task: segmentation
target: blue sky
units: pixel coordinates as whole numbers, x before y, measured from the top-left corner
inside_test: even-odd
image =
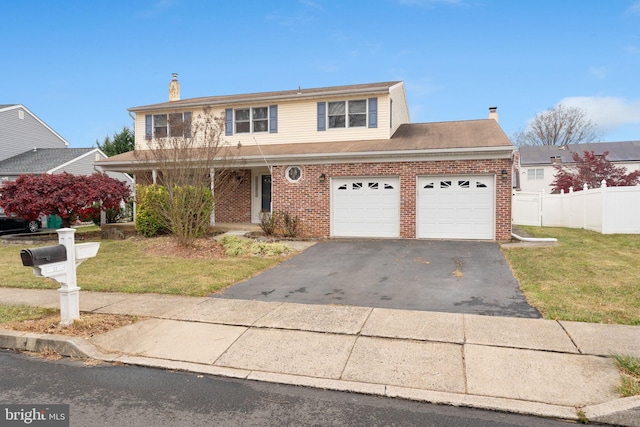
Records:
[[[183,98],[401,80],[405,82],[412,122],[448,121],[486,118],[490,106],[497,106],[502,128],[509,136],[525,126],[534,115],[561,102],[583,108],[603,130],[601,141],[640,140],[640,0],[343,0],[219,1],[211,0],[61,1],[1,0],[2,24],[0,103],[23,104],[75,147],[89,147],[127,126],[133,126],[126,108],[168,101],[168,84],[174,71],[178,73]]]

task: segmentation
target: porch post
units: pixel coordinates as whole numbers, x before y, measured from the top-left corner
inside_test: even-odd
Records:
[[[215,205],[216,203],[215,198],[215,194],[214,190],[215,184],[214,180],[215,176],[215,168],[212,167],[210,170],[210,187],[213,197],[214,202],[212,211],[210,217],[210,224],[211,226],[215,226]]]

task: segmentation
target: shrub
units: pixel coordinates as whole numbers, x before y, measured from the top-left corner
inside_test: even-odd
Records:
[[[224,235],[220,240],[221,245],[224,247],[226,255],[234,257],[239,256],[245,255],[247,251],[246,246],[248,245],[248,241],[232,235]]]
[[[167,208],[165,211],[169,217],[170,221],[170,228],[173,233],[183,245],[187,245],[195,239],[203,236],[208,231],[211,213],[212,213],[214,199],[210,188],[203,186],[174,186],[172,191],[167,200]]]
[[[278,224],[277,215],[272,215],[268,212],[260,212],[260,227],[265,234],[265,235],[270,236],[274,234]]]
[[[284,244],[280,243],[253,242],[250,247],[250,253],[254,255],[261,256],[276,256],[280,255],[285,254],[291,251],[290,247]]]
[[[290,247],[281,243],[275,243],[259,242],[246,239],[243,239],[233,235],[224,235],[219,241],[224,248],[227,255],[232,257],[250,254],[257,256],[276,256],[285,254],[291,251]]]
[[[283,233],[284,237],[296,237],[298,233],[298,227],[300,223],[298,216],[293,216],[287,212],[281,212],[280,215],[282,217],[283,225]]]
[[[162,207],[166,201],[167,193],[164,187],[155,184],[146,186],[138,185],[136,187],[137,203],[136,230],[146,237],[151,237],[169,232],[168,220],[164,217]]]

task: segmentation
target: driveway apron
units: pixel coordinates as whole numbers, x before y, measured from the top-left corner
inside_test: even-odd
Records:
[[[527,303],[497,243],[490,242],[414,240],[333,240],[318,243],[287,261],[250,279],[235,285],[211,297],[314,304],[334,304],[386,308],[532,318],[540,317],[538,311]]]

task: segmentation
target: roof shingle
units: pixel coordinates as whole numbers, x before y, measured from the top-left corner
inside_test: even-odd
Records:
[[[0,162],[0,175],[35,174],[41,174],[53,169],[81,156],[95,149],[96,148],[52,148],[48,149],[41,149],[31,150],[1,161]]]

